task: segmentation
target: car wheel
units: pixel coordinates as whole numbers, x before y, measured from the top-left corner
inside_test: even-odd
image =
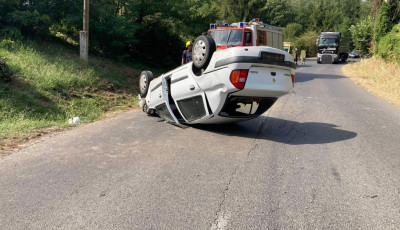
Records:
[[[144,112],[149,116],[156,116],[157,114],[155,110],[153,109],[149,109],[147,103],[145,103],[143,107],[143,112]]]
[[[202,35],[197,38],[194,43],[193,49],[192,56],[193,65],[199,69],[203,69],[207,68],[212,56],[216,49],[216,46],[214,40],[209,36]]]
[[[139,83],[140,96],[143,98],[146,97],[148,90],[150,82],[154,77],[151,71],[143,71],[140,76]]]

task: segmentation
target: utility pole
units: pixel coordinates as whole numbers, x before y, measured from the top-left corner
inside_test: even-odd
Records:
[[[84,30],[80,31],[80,58],[86,63],[88,62],[89,44],[89,0],[84,0],[83,11],[83,29]]]

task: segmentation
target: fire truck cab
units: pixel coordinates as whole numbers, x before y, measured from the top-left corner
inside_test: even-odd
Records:
[[[207,34],[213,38],[216,44],[216,49],[220,50],[233,47],[254,46],[267,46],[282,50],[283,50],[283,37],[282,28],[278,27],[271,26],[263,23],[256,18],[249,22],[244,22],[232,23],[225,21],[218,21],[214,24],[210,24],[210,28]]]

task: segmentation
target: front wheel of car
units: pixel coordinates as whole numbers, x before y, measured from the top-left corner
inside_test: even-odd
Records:
[[[150,81],[154,79],[152,72],[150,71],[143,71],[140,76],[139,83],[139,87],[140,95],[142,98],[146,97],[147,93],[148,93]]]
[[[198,68],[201,69],[206,69],[210,61],[212,56],[216,49],[216,46],[214,41],[210,36],[202,35],[197,38],[194,43],[193,49],[192,56],[193,65]]]

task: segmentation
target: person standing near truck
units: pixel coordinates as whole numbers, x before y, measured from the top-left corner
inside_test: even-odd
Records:
[[[304,65],[305,63],[306,56],[306,52],[303,48],[303,50],[301,50],[300,54],[301,64]]]
[[[182,63],[182,65],[192,61],[192,43],[189,41],[187,41],[186,44],[187,49],[183,51],[181,65]]]

